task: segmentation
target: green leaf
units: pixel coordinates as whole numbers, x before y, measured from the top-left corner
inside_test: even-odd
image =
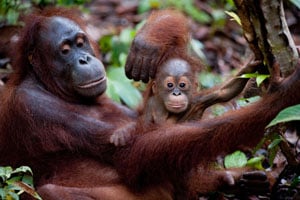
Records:
[[[22,179],[22,183],[23,182],[32,187],[34,186],[33,181],[33,177],[30,175],[24,175]]]
[[[272,168],[274,160],[279,150],[280,149],[278,144],[279,144],[282,139],[280,135],[278,133],[274,132],[269,132],[269,133],[265,135],[262,141],[261,141],[262,143],[260,143],[261,145],[256,147],[256,150],[263,147],[262,146],[265,142],[266,141],[271,141],[271,144],[268,145],[268,150],[269,154],[268,159],[269,164]]]
[[[151,8],[151,0],[140,0],[138,6],[138,13],[143,13],[149,11]]]
[[[300,120],[300,104],[286,108],[279,113],[268,125],[267,128],[271,127],[272,126],[276,125],[280,123],[292,121]]]
[[[125,66],[127,58],[127,54],[123,53],[122,52],[119,56],[119,61],[121,66]]]
[[[20,199],[18,194],[15,193],[11,191],[9,191],[8,194],[13,200],[19,200]]]
[[[243,78],[256,78],[258,74],[259,73],[247,73],[243,74],[240,76],[238,77]]]
[[[127,53],[129,48],[129,45],[124,43],[120,41],[119,37],[116,36],[112,38],[112,53],[111,51],[112,55],[111,60],[112,65],[119,66],[121,66],[119,62],[119,57],[121,53]]]
[[[111,98],[113,100],[118,103],[121,103],[121,100],[119,95],[116,90],[114,83],[112,80],[108,79],[106,92],[107,96]]]
[[[214,105],[211,107],[211,111],[214,117],[215,116],[220,116],[229,110],[227,109],[229,108],[224,107],[226,106],[220,105],[216,104],[218,105]]]
[[[7,190],[12,191],[21,191],[24,190],[20,187],[16,185],[10,183],[7,187]]]
[[[221,83],[222,79],[219,75],[208,72],[201,72],[199,75],[199,83],[205,88],[210,88],[220,83]]]
[[[6,190],[2,188],[0,188],[0,199],[5,199],[6,195]]]
[[[162,5],[164,2],[165,7],[174,7],[181,11],[185,12],[187,14],[192,18],[198,22],[203,23],[208,23],[212,21],[212,19],[210,15],[209,15],[205,12],[200,10],[194,5],[194,1],[192,0],[186,0],[182,1],[174,0],[170,0],[166,1],[160,1]]]
[[[203,43],[202,44],[199,40],[191,39],[190,42],[191,49],[194,51],[197,56],[206,62],[207,62],[206,56],[205,55],[203,51],[204,46]]]
[[[267,140],[267,137],[266,136],[262,138],[258,144],[254,147],[252,151],[254,155],[255,153],[256,152],[260,149],[261,149],[263,145],[264,145],[266,140]]]
[[[300,8],[300,0],[290,0],[296,7],[298,7],[299,10]]]
[[[8,184],[8,185],[13,183],[17,181],[20,181],[22,178],[22,176],[16,176],[12,177],[5,182]]]
[[[231,17],[232,17],[233,20],[237,22],[241,27],[241,24],[242,26],[241,21],[239,17],[236,13],[228,11],[225,11],[225,13]]]
[[[224,162],[225,168],[229,168],[244,167],[247,163],[247,159],[246,155],[242,152],[241,151],[237,151],[231,154],[226,156],[224,160]]]
[[[112,47],[112,39],[113,35],[104,35],[99,41],[99,43],[98,41],[101,51],[101,52],[106,53],[110,51],[111,51]]]
[[[260,74],[256,72],[257,73],[247,73],[240,76],[238,77],[243,78],[256,78],[256,82],[259,87],[261,83],[266,79],[270,77],[270,75],[266,74]]]
[[[255,157],[248,160],[246,165],[250,167],[255,168],[259,170],[260,170],[264,169],[262,165],[262,160],[263,162],[264,158],[263,156],[258,156],[260,157]]]
[[[24,173],[28,173],[32,175],[33,174],[31,168],[27,166],[22,166],[18,168],[17,168],[14,170],[13,170],[12,174],[17,173],[23,172]]]
[[[131,28],[126,28],[124,29],[123,29],[119,36],[120,42],[127,44],[128,44],[128,48],[129,47],[136,33],[136,31]]]
[[[7,18],[8,24],[16,25],[18,20],[19,14],[16,10],[10,9],[9,9],[7,13]]]
[[[41,200],[43,200],[39,195],[37,192],[35,192],[31,195],[36,199]]]
[[[206,13],[196,8],[193,1],[191,0],[187,0],[180,2],[182,3],[181,8],[179,6],[179,9],[181,9],[185,12],[195,20],[201,23],[207,23],[211,22],[211,17]]]
[[[300,183],[300,176],[298,176],[294,178],[291,184],[292,189],[293,188],[297,187]]]
[[[9,178],[10,178],[11,174],[13,170],[11,167],[7,166],[8,167],[0,167],[0,178],[1,176],[3,178],[3,182],[4,181]]]
[[[266,79],[270,77],[270,75],[260,74],[256,77],[256,81],[258,88],[262,82]]]
[[[142,96],[140,92],[132,85],[132,81],[126,78],[124,72],[124,68],[122,67],[112,67],[112,66],[107,69],[108,85],[108,89],[106,92],[108,96],[117,101],[123,100],[125,104],[132,108],[136,108],[142,100]]]
[[[269,154],[269,163],[270,167],[272,167],[274,162],[274,160],[280,148],[278,147],[280,146],[275,146],[274,148],[270,149]]]
[[[272,149],[278,146],[283,139],[281,138],[277,138],[279,139],[274,139],[271,144],[268,145],[268,149]]]
[[[241,98],[237,100],[236,101],[237,105],[241,107],[243,107],[255,102],[256,102],[262,97],[258,96],[252,96],[254,97],[246,98]]]

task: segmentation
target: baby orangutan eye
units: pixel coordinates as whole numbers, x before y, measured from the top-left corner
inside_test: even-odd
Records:
[[[181,83],[180,82],[179,87],[183,88],[187,85],[185,83]]]
[[[173,83],[167,83],[167,87],[170,88],[172,88],[173,87]]]

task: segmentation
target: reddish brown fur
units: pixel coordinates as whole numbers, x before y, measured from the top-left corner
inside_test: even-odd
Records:
[[[185,174],[194,166],[198,163],[204,164],[213,159],[221,153],[234,151],[241,145],[253,146],[258,142],[263,135],[265,127],[278,112],[280,110],[287,106],[298,103],[300,95],[297,92],[300,83],[298,74],[292,78],[293,81],[286,80],[278,91],[265,97],[259,102],[251,106],[236,111],[230,112],[223,116],[212,120],[204,120],[199,124],[195,123],[191,123],[162,128],[151,133],[140,135],[133,145],[130,148],[128,159],[124,159],[120,160],[120,166],[121,174],[125,174],[126,179],[124,179],[128,184],[138,188],[143,188],[147,185],[152,185],[168,180],[172,180],[172,183],[180,183]],[[280,101],[282,95],[291,97]],[[300,72],[300,65],[298,65],[297,73]],[[140,159],[145,157],[149,159]]]
[[[189,98],[189,105],[187,109],[182,113],[169,113],[169,111],[164,109],[163,101],[160,99],[164,97],[155,98],[158,93],[154,94],[152,89],[154,82],[156,82],[157,90],[162,90],[163,93],[164,88],[160,88],[160,84],[165,80],[166,76],[159,72],[165,67],[164,63],[159,67],[155,78],[149,81],[146,90],[144,94],[144,99],[143,108],[141,107],[139,108],[141,113],[137,125],[139,130],[148,131],[155,126],[166,125],[171,126],[171,125],[179,122],[183,122],[184,114],[188,112],[191,107],[192,102],[196,102]],[[224,170],[205,169],[200,166],[191,171],[187,177],[186,184],[182,187],[187,187],[189,192],[189,198],[197,198],[198,193],[206,193],[211,191],[215,191],[225,186],[233,185],[241,175],[243,171],[246,172],[247,171],[243,169],[228,171]],[[196,65],[192,66],[193,62],[190,62],[191,69],[190,74],[193,76],[188,76],[189,80],[191,81],[191,85],[189,85],[189,90],[191,90],[193,95],[191,96],[196,96],[197,92],[197,75],[198,70]],[[189,121],[189,118],[195,120],[200,120],[202,114],[195,112],[188,116],[190,117],[184,119],[185,122]],[[206,107],[203,102],[199,102],[198,104],[203,104],[201,107],[204,110],[200,110],[200,113],[203,113]],[[129,129],[133,129],[132,125],[129,125]],[[186,58],[192,58],[187,55]],[[185,95],[184,93],[181,95]]]
[[[166,48],[163,50],[169,50],[165,58],[166,58],[170,55],[177,55],[176,56],[184,55],[187,49],[187,45],[189,38],[189,31],[187,18],[184,17],[180,12],[173,10],[167,10],[159,12],[153,12],[148,19],[148,23],[151,23],[151,27],[146,25],[143,27],[145,28],[140,31],[148,34],[143,38],[147,41],[151,41],[154,46],[158,44],[163,46]],[[176,53],[171,47],[175,47]],[[166,59],[162,60],[163,61]],[[160,64],[162,63],[157,63]]]
[[[51,55],[48,50],[49,45],[39,43],[40,30],[46,28],[45,20],[52,16],[61,16],[69,18],[78,23],[84,30],[85,26],[81,19],[74,16],[74,11],[56,9],[37,14],[30,14],[26,21],[26,26],[21,33],[18,45],[14,50],[16,55],[13,63],[15,71],[11,76],[1,96],[0,129],[0,151],[3,155],[0,159],[0,165],[4,166],[9,165],[16,167],[23,165],[29,165],[33,169],[37,186],[46,183],[59,183],[70,186],[89,185],[93,186],[117,179],[112,170],[112,176],[101,176],[94,182],[88,179],[90,173],[81,172],[84,168],[82,163],[90,163],[92,173],[97,177],[95,172],[99,172],[103,168],[109,168],[107,163],[112,163],[114,148],[109,142],[110,135],[115,128],[133,119],[135,114],[126,108],[114,103],[104,95],[93,101],[87,101],[75,95],[73,100],[59,92],[51,80],[52,60],[55,55]],[[34,66],[40,71],[41,77],[36,77],[30,62],[32,52],[35,57]],[[72,180],[66,180],[67,173],[76,177]],[[80,181],[76,180],[77,174],[82,174]],[[46,85],[41,83],[41,79]]]
[[[187,18],[180,12],[173,10],[164,10],[162,11],[157,11],[152,13],[146,23],[139,31],[136,38],[135,38],[126,62],[125,71],[127,76],[136,80],[142,80],[145,82],[149,82],[149,77],[154,78],[156,73],[157,67],[170,58],[181,58],[190,62],[194,66],[200,66],[198,61],[193,59],[192,57],[186,54],[188,47],[187,45],[190,38]]]
[[[128,146],[121,148],[116,148],[109,142],[109,138],[114,130],[122,125],[132,121],[132,113],[124,108],[115,104],[104,96],[100,96],[96,101],[84,101],[80,99],[75,103],[52,93],[32,75],[32,70],[27,59],[30,54],[30,46],[36,47],[37,52],[46,59],[44,63],[36,63],[40,69],[50,73],[51,55],[43,51],[43,44],[36,44],[35,39],[38,35],[38,24],[45,25],[43,17],[33,15],[21,38],[20,43],[23,50],[17,49],[16,73],[11,76],[11,81],[2,96],[0,118],[0,165],[11,165],[15,167],[22,165],[29,165],[33,169],[35,181],[44,199],[115,199],[117,194],[120,198],[137,200],[142,199],[152,200],[157,199],[185,199],[186,190],[182,186],[189,171],[200,163],[204,164],[213,159],[220,153],[233,151],[241,145],[255,145],[263,135],[264,128],[277,113],[285,107],[299,103],[300,97],[300,65],[299,62],[296,73],[279,85],[274,92],[267,95],[259,102],[247,108],[232,112],[213,120],[205,120],[200,123],[189,123],[164,127],[136,136]],[[162,38],[169,32],[164,32]],[[177,25],[182,23],[176,20]]]

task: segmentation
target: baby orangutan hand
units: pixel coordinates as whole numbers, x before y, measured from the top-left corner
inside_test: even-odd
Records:
[[[116,146],[123,146],[129,143],[127,142],[132,138],[132,134],[134,131],[136,127],[136,123],[132,122],[114,131],[110,138],[110,142],[114,144]]]

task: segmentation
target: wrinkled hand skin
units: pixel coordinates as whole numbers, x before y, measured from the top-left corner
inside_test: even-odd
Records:
[[[130,50],[128,56],[125,67],[125,71],[126,75],[129,79],[133,79],[136,81],[142,80],[146,84],[149,80],[149,78],[154,78],[156,73],[157,67],[160,60],[160,48],[159,46],[152,43],[148,42],[144,39],[143,35],[140,34],[134,39]]]
[[[173,10],[166,10],[164,11],[152,12],[145,24],[138,32],[132,43],[125,66],[125,72],[128,78],[137,81],[141,80],[146,83],[149,81],[149,78],[154,78],[157,70],[161,64],[171,57],[180,57],[184,54],[187,54],[187,47],[190,35],[189,32],[187,18],[180,12]]]
[[[239,184],[241,191],[242,192],[246,194],[253,195],[270,195],[270,183],[265,172],[263,171],[252,171],[250,172],[245,172],[242,176],[239,182]]]

